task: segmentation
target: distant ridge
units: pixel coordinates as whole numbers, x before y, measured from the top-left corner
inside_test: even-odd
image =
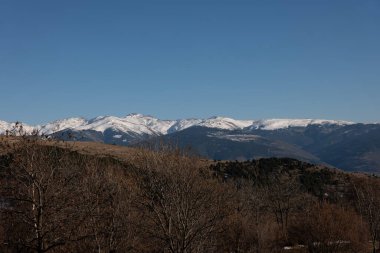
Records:
[[[135,113],[131,113],[124,117],[108,116],[99,116],[88,120],[84,118],[78,117],[69,118],[57,120],[43,125],[32,126],[27,124],[23,124],[25,130],[30,131],[37,128],[41,133],[47,134],[51,134],[65,130],[73,130],[77,131],[90,130],[97,131],[102,133],[108,129],[112,129],[127,132],[133,132],[137,134],[162,135],[183,130],[190,127],[198,126],[228,130],[237,130],[246,128],[268,130],[274,130],[292,127],[305,127],[309,125],[324,125],[328,124],[341,125],[347,125],[354,124],[353,122],[337,120],[305,119],[277,119],[255,120],[237,120],[232,118],[216,116],[205,119],[190,119],[168,120],[162,120],[152,116]],[[0,121],[0,134],[12,128],[12,123]]]
[[[191,147],[194,152],[208,159],[221,160],[246,160],[270,157],[287,157],[318,164],[328,165],[350,171],[360,171],[380,173],[380,124],[367,124],[336,120],[310,119],[275,119],[253,120],[237,120],[232,118],[216,116],[205,119],[190,119],[164,120],[146,115],[134,113],[123,117],[107,116],[100,116],[90,119],[78,117],[57,120],[44,125],[31,126],[23,123],[23,130],[27,133],[31,133],[36,128],[40,133],[64,140],[85,141],[98,142],[124,146],[149,145],[159,142],[173,143],[180,147]],[[0,134],[4,134],[8,130],[12,129],[13,123],[0,121]]]

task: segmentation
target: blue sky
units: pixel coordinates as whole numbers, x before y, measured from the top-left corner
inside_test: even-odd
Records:
[[[121,116],[135,112],[171,119],[219,115],[243,119],[280,118],[315,118],[340,119],[367,122],[380,122],[380,1],[320,0],[257,1],[231,0],[192,0],[78,1],[0,0],[0,119],[10,121],[20,120],[31,124],[42,123],[65,117],[82,116],[89,118],[99,115],[110,115]]]

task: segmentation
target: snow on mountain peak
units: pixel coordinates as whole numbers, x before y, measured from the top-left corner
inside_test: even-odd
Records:
[[[51,134],[60,131],[68,129],[75,129],[88,123],[87,120],[81,117],[76,117],[72,118],[68,118],[60,120],[57,120],[40,127],[40,131],[44,134]]]
[[[145,134],[152,135],[159,135],[166,134],[169,127],[173,124],[172,121],[159,120],[159,119],[150,116],[146,116],[141,114],[130,114],[121,118],[113,116],[105,116],[97,117],[88,121],[88,124],[83,125],[75,129],[78,130],[92,130],[102,132],[106,131],[108,129],[112,129],[116,131],[133,133],[141,135]]]
[[[147,116],[139,113],[131,113],[127,115],[126,118],[128,118],[129,116],[129,118],[133,117],[138,118],[146,117]],[[148,117],[150,117],[149,115]]]
[[[354,124],[354,122],[326,120],[300,119],[277,119],[255,120],[238,120],[226,117],[215,116],[207,119],[190,119],[168,120],[163,120],[150,116],[136,113],[132,113],[124,117],[108,116],[99,116],[89,120],[79,117],[70,118],[59,120],[40,126],[35,127],[24,125],[24,131],[31,131],[35,128],[39,129],[41,133],[50,134],[69,129],[78,131],[87,130],[91,130],[103,132],[109,129],[123,133],[131,133],[135,135],[163,135],[183,130],[190,127],[197,126],[227,130],[235,130],[247,128],[250,129],[274,130],[292,127],[305,127],[309,125],[321,125],[330,124],[343,125]],[[0,121],[0,134],[8,130],[12,129],[12,124],[4,121]]]
[[[327,125],[325,124],[334,125],[345,125],[354,124],[353,122],[343,121],[326,120],[302,119],[269,119],[265,120],[260,120],[253,122],[249,129],[273,130],[282,129],[292,127],[306,127],[310,125]]]
[[[3,121],[0,120],[0,134],[4,133],[5,132],[7,131],[5,130],[10,130],[12,128],[11,123],[10,123]]]
[[[212,128],[216,128],[230,130],[241,129],[250,126],[255,121],[251,120],[236,120],[231,118],[214,116],[208,119],[206,119],[199,123],[198,125]]]
[[[6,134],[4,133],[8,130],[12,130],[15,126],[16,123],[10,123],[5,121],[1,121],[0,119],[0,134]],[[36,127],[25,124],[22,124],[22,129],[27,133],[31,133],[34,129],[38,128],[38,126]]]

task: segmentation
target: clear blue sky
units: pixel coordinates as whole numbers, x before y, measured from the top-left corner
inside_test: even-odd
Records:
[[[112,115],[121,116],[135,112],[171,119],[220,115],[243,119],[278,118],[316,118],[341,119],[365,122],[380,121],[380,1],[376,0],[302,0],[270,1],[218,0],[167,0],[101,1],[57,0],[35,1],[0,0],[0,119],[10,121],[20,120],[30,124],[43,123],[64,117],[81,116],[89,118],[99,115]]]

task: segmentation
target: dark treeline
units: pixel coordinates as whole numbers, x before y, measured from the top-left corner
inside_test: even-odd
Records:
[[[152,151],[139,148],[127,162],[108,157],[74,152],[69,145],[41,144],[44,142],[30,138],[4,138],[1,143],[0,176],[0,252],[187,252],[345,252],[376,252],[380,226],[380,186],[377,178],[362,175],[358,176],[320,167],[290,159],[261,159],[256,161],[211,163],[169,148]]]

